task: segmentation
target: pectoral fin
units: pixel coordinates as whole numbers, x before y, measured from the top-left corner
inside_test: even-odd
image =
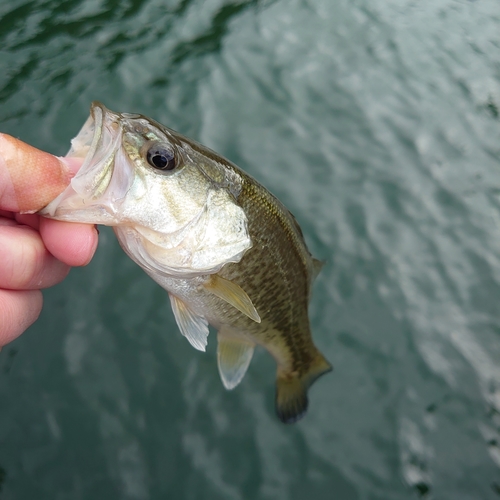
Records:
[[[209,291],[218,297],[227,302],[254,321],[260,324],[261,320],[260,317],[251,300],[243,289],[235,283],[231,281],[214,274],[210,278],[208,282],[203,285]]]
[[[247,370],[253,355],[255,344],[249,342],[227,338],[219,333],[218,338],[218,363],[219,371],[223,384],[226,389],[231,390],[239,384],[244,376]]]
[[[186,305],[185,303],[172,294],[169,294],[172,308],[175,318],[181,332],[187,339],[193,347],[201,351],[204,351],[207,344],[207,338],[209,333],[208,324],[206,319],[193,313]]]

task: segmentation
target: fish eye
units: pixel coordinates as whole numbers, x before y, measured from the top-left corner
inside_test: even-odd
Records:
[[[172,150],[160,145],[154,145],[148,149],[146,157],[149,164],[153,167],[160,170],[173,170],[176,165],[176,160],[174,152]]]

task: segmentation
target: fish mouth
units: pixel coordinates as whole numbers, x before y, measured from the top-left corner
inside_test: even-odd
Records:
[[[120,167],[115,169],[116,157],[121,153],[121,144],[123,132],[122,116],[106,108],[102,103],[95,101],[91,104],[90,115],[77,135],[71,142],[71,147],[66,156],[83,159],[83,163],[67,188],[40,212],[44,216],[66,221],[113,225],[117,223],[116,217],[118,201],[124,197],[130,186],[132,175],[127,161],[120,161]]]
[[[85,158],[85,160],[81,168],[84,169],[94,156],[98,148],[102,138],[103,118],[104,113],[108,110],[98,100],[91,103],[90,115],[84,124],[76,137],[71,140],[71,147],[66,156],[70,157]]]

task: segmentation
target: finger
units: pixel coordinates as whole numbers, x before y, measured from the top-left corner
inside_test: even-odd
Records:
[[[69,271],[69,267],[49,253],[45,247],[39,233],[26,226],[5,226],[0,226],[0,288],[16,290],[30,290],[44,288],[55,285],[64,279]]]
[[[41,292],[37,290],[33,291],[0,290],[0,347],[5,345],[15,339],[29,327],[38,317],[42,308],[43,300]]]
[[[15,214],[15,219],[19,224],[26,225],[36,230],[40,229],[39,228],[39,224],[40,216],[36,214]]]
[[[17,227],[20,225],[13,219],[2,217],[0,217],[0,226],[6,226]]]
[[[70,266],[82,266],[88,264],[93,256],[97,247],[98,241],[98,235],[97,231],[93,225],[66,222],[47,219],[42,217],[40,220],[40,233],[46,247],[51,254],[61,261]]]
[[[73,174],[67,164],[51,154],[39,150],[11,136],[4,134],[0,134],[0,209],[18,212],[36,212],[45,206],[64,190],[69,183]]]
[[[15,214],[12,212],[4,210],[0,210],[0,218],[4,218],[13,219]]]

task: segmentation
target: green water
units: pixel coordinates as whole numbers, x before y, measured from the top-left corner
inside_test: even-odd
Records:
[[[62,155],[86,118],[91,100],[100,100],[113,110],[143,113],[202,142],[236,162],[274,192],[297,216],[313,254],[327,261],[314,289],[311,317],[315,341],[336,369],[311,388],[309,415],[295,426],[283,426],[274,415],[274,364],[266,352],[257,352],[244,382],[232,392],[224,391],[216,367],[215,336],[210,335],[208,353],[196,352],[178,332],[166,294],[121,252],[111,231],[102,229],[98,252],[89,267],[73,270],[65,283],[47,291],[41,320],[0,353],[0,499],[141,499],[386,500],[414,499],[459,500],[500,499],[500,3],[496,0],[283,0],[258,2],[134,0],[2,0],[0,7],[0,129],[45,150]]]

